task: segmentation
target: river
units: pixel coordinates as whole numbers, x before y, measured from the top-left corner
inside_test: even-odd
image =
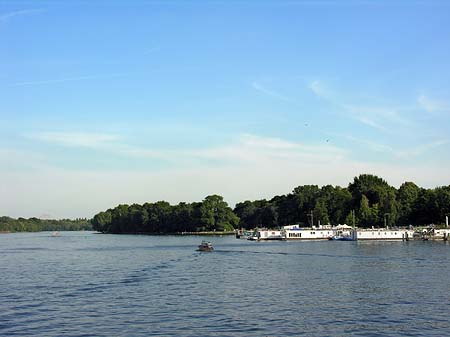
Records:
[[[443,242],[337,242],[320,241],[298,242],[252,242],[228,236],[209,237],[216,250],[210,254],[194,251],[203,237],[189,236],[103,235],[90,232],[61,232],[60,237],[53,237],[49,232],[34,233],[0,234],[0,336],[256,336],[442,336],[450,334],[450,320],[448,312],[450,307],[450,244]]]

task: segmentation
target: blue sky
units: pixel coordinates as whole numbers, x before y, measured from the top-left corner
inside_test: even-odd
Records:
[[[230,204],[247,199],[266,198],[290,192],[295,186],[306,184],[329,184],[345,186],[359,173],[375,173],[397,187],[404,181],[413,181],[424,187],[448,185],[450,176],[450,3],[445,1],[73,1],[0,1],[0,214],[13,216],[90,217],[101,210],[123,203],[165,200],[172,202],[200,200],[211,193],[222,194]]]

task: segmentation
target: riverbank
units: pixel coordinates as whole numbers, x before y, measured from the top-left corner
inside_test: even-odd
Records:
[[[101,232],[97,232],[97,234],[116,234],[123,235],[121,234],[130,235],[141,235],[162,236],[216,236],[231,235],[235,235],[235,231],[211,231],[191,232],[183,231],[183,232],[161,233],[138,232],[123,232],[119,233]]]

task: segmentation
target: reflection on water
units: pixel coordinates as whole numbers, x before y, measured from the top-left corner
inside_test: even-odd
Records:
[[[442,242],[253,242],[226,237],[210,237],[215,249],[213,253],[195,252],[202,237],[100,235],[87,232],[62,232],[58,238],[48,233],[0,234],[0,336],[256,336],[320,336],[375,335],[443,336],[449,333],[450,325],[447,313],[450,291],[448,266],[450,245]]]

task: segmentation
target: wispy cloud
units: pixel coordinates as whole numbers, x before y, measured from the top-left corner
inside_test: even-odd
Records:
[[[357,138],[353,136],[345,136],[345,139],[357,143],[366,147],[370,150],[375,152],[386,153],[393,153],[394,151],[392,147],[380,143],[365,139]]]
[[[332,162],[343,159],[348,152],[344,150],[331,145],[313,144],[304,144],[271,137],[264,137],[248,134],[241,134],[233,143],[219,147],[197,150],[191,153],[200,157],[213,159],[226,162],[248,164],[253,165],[258,162],[261,166],[266,164],[277,165],[285,161],[298,162],[307,161],[312,164],[315,163]]]
[[[29,15],[45,12],[45,10],[43,9],[26,9],[24,10],[13,11],[11,12],[5,13],[0,15],[0,23],[4,23],[16,17],[24,16]]]
[[[150,147],[139,147],[127,144],[124,138],[118,135],[112,134],[77,132],[45,132],[25,135],[26,138],[68,147],[79,147],[122,156],[145,159],[158,159],[177,164],[190,164],[211,160],[218,163],[238,165],[258,162],[262,165],[269,162],[276,162],[288,160],[297,161],[309,160],[311,162],[333,161],[345,157],[346,151],[331,145],[313,144],[304,144],[273,137],[265,137],[249,134],[238,135],[233,141],[225,145],[203,148],[193,148],[182,150],[169,150],[164,148]]]
[[[124,139],[122,136],[115,134],[100,133],[78,132],[42,132],[40,133],[33,133],[24,135],[26,138],[61,146],[76,148],[86,148],[86,149],[99,151],[105,153],[118,155],[127,157],[140,158],[156,158],[171,161],[184,154],[180,151],[169,151],[165,149],[152,149],[137,147],[124,143]]]
[[[422,186],[435,186],[450,178],[449,170],[443,165],[431,165],[417,160],[418,165],[411,165],[400,159],[394,163],[368,162],[356,160],[344,149],[326,144],[304,144],[294,140],[250,134],[241,134],[223,145],[172,151],[159,148],[140,148],[125,144],[126,138],[116,134],[76,132],[47,132],[35,135],[33,139],[68,146],[73,146],[98,151],[98,155],[109,156],[113,154],[143,158],[158,156],[172,158],[173,165],[164,170],[140,169],[140,165],[120,169],[112,166],[103,170],[69,167],[58,167],[42,153],[38,151],[17,154],[12,150],[0,151],[0,182],[4,190],[10,193],[0,193],[0,201],[3,211],[15,216],[35,216],[46,212],[59,217],[91,216],[116,204],[165,200],[173,203],[200,200],[209,194],[217,193],[223,195],[228,202],[233,203],[249,199],[271,198],[275,195],[288,193],[295,186],[306,184],[337,184],[345,187],[351,178],[361,173],[370,172],[381,176],[397,186],[406,181],[415,181]],[[448,144],[447,140],[440,140],[405,151],[417,154],[431,148]],[[395,151],[388,146],[367,142],[372,149],[378,151]],[[31,163],[35,166],[30,169],[15,169]],[[80,190],[86,191],[80,199]]]
[[[362,105],[353,103],[350,99],[337,99],[335,93],[334,95],[324,81],[316,79],[310,82],[307,86],[316,96],[335,106],[339,110],[345,113],[349,117],[363,124],[383,132],[390,132],[391,127],[400,126],[411,126],[412,122],[401,115],[399,111],[403,110],[396,107],[373,105]]]
[[[284,95],[280,93],[273,90],[267,88],[260,83],[256,81],[255,81],[251,84],[254,89],[268,96],[284,101],[291,101],[291,99]]]
[[[114,141],[120,140],[120,136],[109,134],[96,133],[74,132],[44,132],[42,133],[37,133],[25,135],[26,138],[52,143],[59,145],[73,147],[99,148]]]
[[[125,76],[125,74],[107,74],[105,75],[91,75],[75,77],[69,77],[57,79],[53,79],[36,81],[32,81],[18,82],[10,84],[9,86],[13,87],[22,86],[41,85],[50,84],[62,83],[66,82],[77,81],[90,80],[101,79],[119,77]]]
[[[260,165],[270,165],[282,167],[286,165],[303,165],[304,161],[311,165],[321,165],[327,163],[341,163],[350,158],[351,151],[328,143],[326,144],[312,143],[306,144],[275,137],[267,137],[251,134],[240,134],[226,144],[201,148],[190,148],[182,150],[175,150],[152,146],[140,147],[127,143],[126,138],[115,134],[76,132],[46,132],[27,135],[26,138],[68,147],[76,147],[96,151],[101,155],[111,155],[142,160],[158,160],[166,163],[173,167],[193,167],[210,164],[215,167],[221,166],[232,167]],[[388,155],[391,159],[400,158],[405,159],[415,157],[419,157],[436,148],[449,144],[450,140],[442,139],[409,148],[399,148],[366,139],[346,135],[342,137],[363,146],[371,151]]]
[[[387,130],[385,127],[379,124],[366,116],[356,116],[355,119],[362,123],[366,125],[384,132],[388,131]]]
[[[159,47],[152,47],[154,48],[150,48],[144,51],[143,54],[144,55],[148,55],[156,52],[161,50],[161,48]]]
[[[322,81],[318,80],[314,80],[308,84],[309,89],[317,96],[321,98],[329,98],[330,96],[330,94],[329,89],[327,89]]]
[[[414,147],[406,148],[402,148],[394,147],[383,144],[369,140],[365,139],[358,138],[351,136],[345,136],[345,139],[357,143],[366,147],[371,151],[383,153],[388,154],[396,158],[400,158],[404,159],[414,157],[418,157],[423,155],[427,152],[439,147],[450,144],[450,140],[446,139],[442,139],[419,145]]]
[[[397,155],[401,157],[412,157],[412,156],[416,157],[424,154],[427,152],[439,147],[446,145],[450,143],[450,140],[444,139],[440,139],[442,140],[439,140],[424,144],[422,144],[413,148],[398,152]]]
[[[423,94],[422,94],[418,96],[417,101],[420,107],[421,107],[426,111],[431,113],[432,112],[440,111],[445,110],[450,110],[450,104],[446,102],[433,99]]]
[[[377,129],[381,131],[390,131],[386,125],[393,125],[410,126],[411,122],[401,116],[397,109],[388,107],[372,106],[366,106],[346,104],[342,104],[341,107],[347,112],[355,119],[362,123]]]

